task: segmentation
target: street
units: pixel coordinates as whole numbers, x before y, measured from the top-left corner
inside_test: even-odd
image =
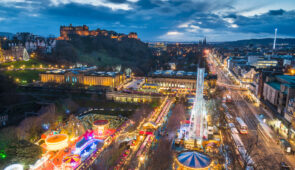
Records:
[[[230,95],[232,99],[232,103],[228,104],[229,112],[233,117],[240,117],[244,120],[248,127],[248,135],[240,135],[242,140],[245,145],[248,152],[250,154],[256,165],[257,169],[263,169],[267,168],[272,169],[280,169],[279,165],[281,161],[287,162],[290,166],[295,167],[295,159],[294,155],[286,155],[277,142],[278,138],[275,136],[271,139],[264,129],[259,128],[258,114],[262,114],[267,115],[267,114],[262,107],[257,107],[247,101],[244,96],[245,91],[234,89],[224,85],[226,91],[225,93]],[[212,61],[214,70],[218,76],[218,83],[223,84],[227,84],[231,85],[233,83],[220,67],[216,63]],[[275,134],[274,131],[270,133]]]

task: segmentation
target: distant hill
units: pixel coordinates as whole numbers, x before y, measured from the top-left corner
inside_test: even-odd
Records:
[[[52,62],[61,63],[79,63],[91,65],[95,65],[106,68],[111,68],[115,65],[120,65],[133,68],[133,70],[137,70],[142,73],[148,72],[154,61],[150,50],[147,44],[137,39],[130,38],[114,39],[108,36],[99,35],[97,36],[78,36],[74,37],[70,40],[63,40],[57,41],[57,45],[52,54],[45,56],[43,58]]]
[[[12,33],[4,32],[0,32],[0,37],[8,37],[6,38],[10,39],[15,35]]]
[[[246,46],[252,44],[252,45],[263,46],[272,46],[273,44],[274,39],[272,38],[266,38],[262,39],[256,39],[242,40],[226,42],[216,43],[216,45],[223,45],[240,46]],[[277,42],[278,45],[282,44],[287,45],[287,44],[291,46],[295,46],[295,38],[279,38],[278,37]]]

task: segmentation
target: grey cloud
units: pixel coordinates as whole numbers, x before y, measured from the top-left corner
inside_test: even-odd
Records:
[[[277,10],[271,10],[267,13],[270,15],[283,15],[285,12],[285,10],[281,9]]]

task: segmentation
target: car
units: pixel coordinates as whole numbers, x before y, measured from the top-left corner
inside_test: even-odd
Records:
[[[284,162],[280,162],[280,170],[291,170],[291,167],[287,164]]]
[[[286,139],[281,138],[280,140],[279,138],[279,142],[280,146],[284,149],[284,151],[290,154],[292,150],[291,145]]]

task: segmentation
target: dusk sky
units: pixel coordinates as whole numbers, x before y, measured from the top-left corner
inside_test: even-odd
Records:
[[[59,37],[59,29],[60,25],[81,25],[86,24],[92,29],[98,28],[116,31],[122,33],[137,32],[142,40],[147,41],[197,41],[205,36],[207,37],[208,41],[226,41],[242,39],[272,37],[274,33],[274,29],[278,27],[278,37],[295,37],[295,0],[0,0],[0,32],[31,32],[38,35],[46,36],[52,34]]]

